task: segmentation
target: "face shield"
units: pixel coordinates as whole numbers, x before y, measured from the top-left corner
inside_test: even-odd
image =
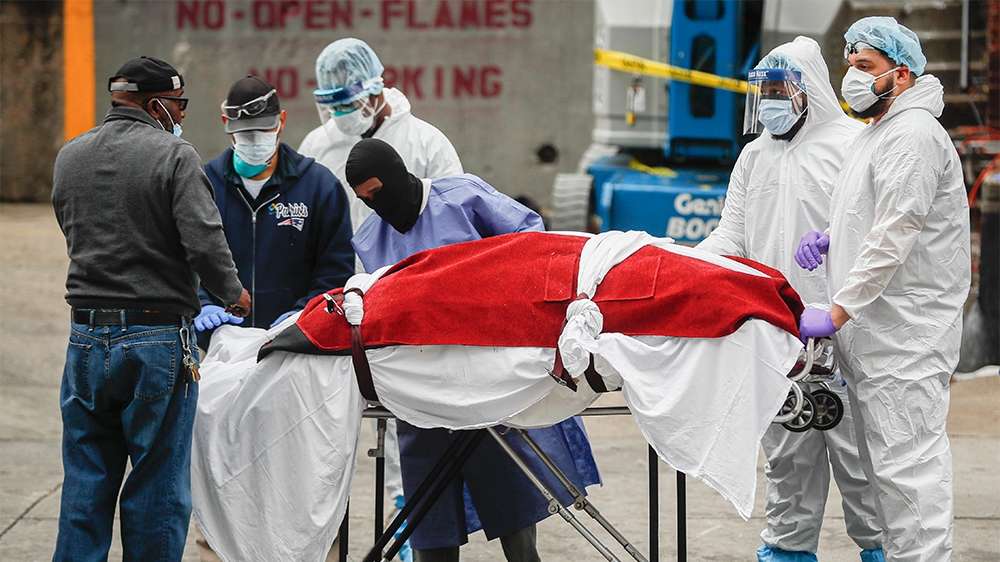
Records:
[[[342,88],[326,89],[314,89],[317,109],[324,128],[331,137],[331,142],[336,142],[340,135],[332,134],[335,128],[345,135],[352,136],[359,136],[371,129],[374,124],[375,116],[383,107],[373,107],[370,102],[371,90],[382,85],[382,77],[377,77],[365,81],[352,84]]]
[[[765,128],[774,135],[784,134],[798,121],[806,107],[805,89],[800,72],[778,69],[754,69],[748,75],[748,86],[745,109],[743,134],[754,134],[762,132]]]

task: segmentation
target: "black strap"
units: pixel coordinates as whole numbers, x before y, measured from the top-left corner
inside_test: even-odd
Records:
[[[377,402],[378,398],[373,384],[370,365],[366,357],[361,330],[360,326],[351,326],[351,354],[355,372],[361,394],[367,400]]]
[[[604,393],[609,392],[600,374],[596,371],[595,366],[594,357],[591,353],[589,364],[584,374],[587,381],[593,390],[597,393]]]
[[[369,401],[378,402],[378,397],[373,383],[370,365],[366,356],[361,327],[351,325],[351,352],[352,360],[360,392],[365,399]],[[363,297],[362,290],[355,288],[351,288],[343,293],[351,292]],[[343,302],[344,294],[342,293],[332,297],[339,302]]]
[[[561,355],[558,346],[555,351],[555,359],[553,368],[551,374],[564,384],[566,387],[575,392],[577,391],[578,387],[576,383],[572,377],[564,367],[561,359]]]
[[[590,354],[588,367],[584,370],[584,375],[591,388],[597,393],[607,393],[609,391],[604,383],[603,378],[596,370],[593,354]],[[554,376],[566,383],[566,386],[575,392],[578,388],[578,386],[570,374],[565,369],[562,363],[560,353],[557,347],[554,366],[552,372]]]

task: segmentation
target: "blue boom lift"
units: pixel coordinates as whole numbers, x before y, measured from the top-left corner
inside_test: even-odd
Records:
[[[593,180],[589,208],[592,230],[644,230],[656,236],[668,236],[682,243],[694,244],[703,239],[719,224],[732,165],[742,148],[743,94],[729,90],[672,79],[663,83],[664,91],[646,91],[644,83],[655,80],[638,72],[631,74],[599,67],[595,72],[595,143],[613,146],[618,151],[581,164]],[[598,0],[597,46],[627,50],[632,46],[667,44],[664,35],[669,35],[669,64],[676,68],[699,71],[728,79],[744,78],[759,56],[762,0],[674,0],[669,14],[655,14],[671,3],[639,2],[638,9],[652,10],[651,25],[641,14],[630,21],[616,10],[626,9],[611,0]],[[557,215],[559,182],[557,178],[553,208]]]

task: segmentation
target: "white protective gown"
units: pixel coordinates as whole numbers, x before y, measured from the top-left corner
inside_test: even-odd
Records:
[[[420,178],[437,178],[463,174],[464,170],[455,148],[447,137],[433,125],[414,116],[409,101],[402,92],[394,88],[384,88],[383,97],[392,110],[373,136],[388,143],[399,153],[409,172]],[[373,211],[359,199],[346,181],[345,169],[347,159],[352,148],[363,137],[355,135],[344,135],[331,120],[309,133],[298,148],[299,153],[312,158],[330,169],[341,182],[347,193],[350,204],[352,225],[355,233]],[[388,420],[384,448],[386,455],[386,492],[390,500],[403,493],[395,420]],[[364,271],[361,261],[356,258],[356,271],[360,273]]]
[[[948,134],[936,119],[943,110],[943,88],[935,76],[925,75],[896,98],[884,118],[862,130],[852,146],[834,189],[827,274],[833,300],[852,317],[834,337],[842,359],[842,367],[851,395],[863,463],[874,486],[886,557],[890,561],[948,561],[952,549],[953,515],[952,457],[945,426],[949,402],[949,380],[958,362],[964,304],[970,289],[969,211],[960,160]]]
[[[388,143],[399,153],[409,172],[419,178],[440,178],[464,173],[461,162],[453,145],[443,133],[431,124],[416,117],[411,112],[410,103],[403,93],[394,88],[384,88],[384,98],[392,110],[373,136]],[[341,132],[332,120],[308,133],[297,152],[314,159],[330,169],[343,184],[351,203],[351,219],[355,232],[373,211],[357,198],[352,189],[346,182],[345,169],[348,156],[354,145],[361,140],[361,136],[348,136]]]
[[[819,45],[812,39],[800,37],[771,51],[784,54],[802,70],[808,97],[808,112],[805,124],[790,141],[776,139],[767,131],[743,149],[733,170],[720,225],[699,247],[716,253],[748,257],[782,271],[807,305],[828,304],[825,272],[821,268],[811,272],[799,267],[792,258],[799,242],[805,232],[827,230],[832,188],[849,146],[864,124],[846,116],[837,101]],[[872,492],[860,464],[854,426],[845,388],[839,382],[830,385],[846,405],[844,417],[836,427],[828,431],[810,430],[796,434],[774,423],[761,441],[768,460],[764,470],[767,477],[766,529],[760,534],[764,544],[788,551],[816,552],[830,483],[830,465],[841,493],[848,534],[862,550],[882,547]]]

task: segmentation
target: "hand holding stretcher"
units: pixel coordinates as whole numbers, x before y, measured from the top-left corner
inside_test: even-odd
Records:
[[[468,429],[493,426],[538,427],[559,422],[587,408],[604,389],[620,389],[645,438],[665,462],[718,490],[747,519],[753,506],[759,439],[786,399],[791,382],[786,378],[801,348],[795,323],[803,305],[780,273],[750,261],[724,258],[634,232],[585,236],[545,233],[510,234],[421,252],[375,274],[354,276],[343,292],[316,297],[302,313],[267,331],[234,328],[217,335],[205,361],[192,465],[195,518],[215,550],[232,558],[319,559],[337,533],[354,473],[361,412],[367,400],[377,400],[399,418],[417,426]],[[265,521],[245,521],[247,513],[261,514]]]

